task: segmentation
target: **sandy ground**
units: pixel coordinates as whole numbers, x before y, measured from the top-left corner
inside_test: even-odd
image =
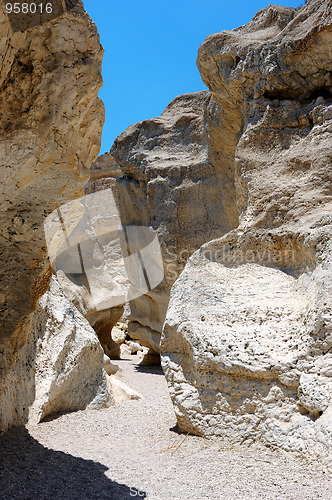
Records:
[[[143,395],[142,400],[129,402],[104,410],[72,413],[27,429],[14,430],[0,438],[0,500],[22,499],[27,500],[107,499],[122,500],[136,498],[147,498],[151,500],[256,499],[332,500],[332,479],[322,467],[301,462],[285,454],[264,449],[233,448],[220,441],[208,441],[198,437],[179,434],[176,430],[176,421],[162,372],[158,367],[137,367],[137,358],[133,355],[130,359],[118,362],[123,371],[123,380]]]

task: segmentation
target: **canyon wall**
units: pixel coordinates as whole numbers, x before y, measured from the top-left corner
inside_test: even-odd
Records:
[[[66,2],[69,11],[51,21],[36,25],[24,31],[13,31],[2,5],[0,12],[0,97],[1,101],[0,114],[0,279],[1,283],[0,304],[0,431],[11,425],[24,423],[28,417],[29,409],[38,391],[36,373],[36,351],[39,342],[45,342],[48,325],[53,322],[44,318],[48,311],[52,315],[59,305],[49,306],[56,295],[50,291],[47,299],[39,300],[48,288],[52,274],[47,255],[44,232],[44,219],[60,205],[84,194],[83,187],[89,176],[89,168],[98,155],[104,114],[103,104],[97,96],[102,83],[101,75],[102,49],[96,27],[84,10],[82,1]],[[87,383],[93,385],[82,397],[79,407],[90,402],[98,392],[99,382],[103,385],[102,350],[96,344],[94,331],[80,318],[80,335],[85,335],[86,347],[96,351],[94,364],[90,369],[90,375],[95,370],[95,378]],[[74,307],[62,299],[64,310],[56,331],[63,331],[65,323],[77,314]],[[58,412],[62,406],[55,403],[53,397],[53,406]],[[70,338],[75,342],[75,324]],[[33,319],[30,314],[34,311],[37,316]],[[57,367],[65,362],[63,357]]]
[[[226,129],[232,124],[237,143],[234,159],[235,165],[236,202],[239,214],[239,226],[227,234],[204,245],[190,258],[182,274],[173,286],[161,343],[162,363],[181,430],[205,436],[214,435],[226,437],[234,442],[262,442],[267,445],[317,458],[332,465],[332,186],[331,146],[332,120],[332,1],[311,0],[300,10],[273,6],[258,12],[250,23],[237,29],[209,36],[200,48],[197,61],[202,77],[222,111],[222,123]],[[222,156],[223,144],[216,145]]]
[[[113,293],[119,295],[126,293],[121,288],[122,284],[126,288],[127,277],[125,271],[120,242],[116,232],[121,224],[114,198],[114,189],[116,182],[116,178],[122,175],[118,165],[108,153],[99,157],[90,169],[90,178],[84,189],[85,197],[80,200],[79,205],[68,203],[62,210],[63,216],[67,221],[67,227],[76,219],[76,226],[69,236],[70,255],[69,259],[74,261],[74,269],[77,262],[77,243],[80,247],[84,270],[81,274],[73,274],[66,263],[68,250],[64,244],[64,253],[55,258],[55,267],[57,271],[57,277],[67,296],[95,330],[106,354],[111,358],[118,359],[120,353],[119,346],[112,340],[111,330],[123,314],[125,299],[125,295],[112,307],[109,303]],[[55,237],[50,235],[50,241]]]
[[[235,195],[234,166],[235,136],[224,131],[219,119],[221,110],[212,95],[206,91],[176,97],[159,117],[133,125],[117,138],[111,150],[111,154],[121,167],[123,176],[117,179],[118,205],[122,225],[146,226],[152,228],[158,236],[164,264],[164,279],[160,285],[143,295],[130,301],[130,310],[128,314],[130,336],[138,339],[153,352],[159,353],[160,336],[168,304],[170,289],[182,270],[189,256],[207,240],[221,236],[237,226],[238,218]],[[221,155],[219,145],[224,145]]]

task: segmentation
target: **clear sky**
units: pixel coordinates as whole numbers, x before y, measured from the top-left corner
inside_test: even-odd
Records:
[[[103,65],[103,73],[104,85],[99,94],[105,105],[106,117],[102,139],[101,154],[109,150],[117,136],[133,123],[160,115],[169,102],[178,95],[201,90],[205,88],[196,66],[196,59],[198,47],[208,35],[227,29],[232,29],[249,22],[258,10],[267,7],[272,1],[258,0],[156,0],[83,0],[86,9],[97,25],[105,51]],[[295,7],[304,4],[304,0],[277,0],[275,4]]]

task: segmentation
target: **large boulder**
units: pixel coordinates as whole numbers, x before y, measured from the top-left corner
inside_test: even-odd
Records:
[[[103,361],[104,353],[96,334],[87,321],[66,297],[55,277],[53,277],[49,288],[39,301],[34,312],[29,318],[29,322],[26,326],[30,331],[29,343],[35,351],[34,362],[24,373],[25,378],[30,378],[30,383],[34,388],[34,400],[29,409],[29,423],[34,424],[39,422],[47,416],[65,412],[93,408],[106,407],[113,403],[112,393],[109,389],[106,373],[103,368]],[[15,378],[9,386],[9,390],[14,389],[23,385]],[[16,376],[22,376],[22,370],[16,369],[11,372]],[[20,361],[26,366],[26,356],[21,354]]]
[[[224,125],[230,119],[238,138],[235,160],[236,199],[240,217],[239,226],[224,236],[204,245],[191,258],[172,289],[162,340],[162,363],[181,430],[202,435],[221,435],[237,442],[262,442],[269,446],[316,457],[332,465],[332,194],[331,143],[332,121],[332,72],[331,47],[332,1],[311,0],[300,10],[271,6],[257,14],[249,24],[235,30],[213,35],[206,40],[199,50],[198,63],[203,79],[224,111]]]
[[[24,375],[12,370],[26,370],[24,364],[16,363],[24,351],[27,365],[33,365],[35,353],[31,339],[32,332],[25,326],[30,323],[26,319],[36,307],[39,299],[48,288],[51,276],[44,236],[44,220],[53,210],[72,199],[83,195],[83,186],[88,179],[89,169],[99,152],[104,109],[98,95],[101,84],[101,65],[103,52],[96,27],[84,10],[82,1],[65,2],[69,10],[48,22],[38,23],[24,31],[14,31],[2,6],[0,10],[0,94],[1,98],[0,121],[0,168],[1,172],[0,239],[0,279],[1,283],[0,302],[0,407],[7,410],[1,414],[0,430],[26,422],[28,402],[33,399],[33,384],[25,386]],[[7,388],[11,379],[18,381],[15,390]]]
[[[111,150],[111,154],[121,167],[123,176],[117,179],[118,205],[122,224],[128,226],[146,226],[152,228],[158,236],[164,265],[164,279],[158,286],[130,301],[129,322],[129,335],[149,348],[153,353],[159,353],[160,336],[168,305],[170,289],[182,270],[189,256],[205,242],[228,232],[239,224],[235,194],[234,169],[234,159],[235,139],[223,130],[218,120],[221,110],[209,92],[203,91],[177,97],[159,117],[133,125],[117,138]],[[219,155],[218,144],[224,145],[224,156]]]

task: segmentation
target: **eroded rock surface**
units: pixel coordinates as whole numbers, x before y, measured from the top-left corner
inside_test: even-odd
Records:
[[[67,235],[56,235],[56,232],[62,233],[60,222],[50,236],[49,240],[54,243],[56,239],[66,240],[55,244],[59,249],[55,254],[55,265],[59,282],[66,294],[95,330],[106,354],[112,359],[119,359],[120,351],[118,344],[113,341],[111,334],[113,327],[122,316],[129,284],[126,274],[118,231],[121,223],[114,197],[114,191],[117,178],[122,176],[121,168],[108,153],[99,157],[90,169],[90,180],[85,186],[85,197],[78,200],[78,204],[69,203],[62,208],[62,217],[67,228]],[[79,244],[82,261],[82,266],[79,262],[80,258],[78,250]],[[76,267],[82,268],[78,274]],[[73,264],[68,265],[69,258]],[[70,226],[74,227],[70,233]]]
[[[33,403],[29,409],[29,423],[37,423],[48,415],[89,408],[99,408],[109,406],[113,401],[107,383],[106,373],[103,368],[103,361],[104,353],[96,334],[87,321],[71,303],[64,294],[56,279],[53,277],[49,288],[39,301],[30,323],[26,327],[31,333],[29,342],[35,344],[34,368],[31,372],[31,378],[35,386],[35,394]]]
[[[97,158],[96,162],[91,166],[90,171],[90,178],[88,182],[85,187],[85,194],[89,194],[104,189],[112,189],[116,183],[116,179],[122,177],[122,172],[120,167],[114,159],[110,153],[105,153]]]
[[[312,0],[300,10],[271,6],[257,14],[247,26],[210,36],[199,49],[198,64],[202,76],[222,110],[221,123],[238,137],[235,174],[237,204],[240,215],[239,226],[224,236],[204,245],[191,258],[172,289],[162,340],[162,362],[181,430],[203,435],[227,436],[235,442],[260,440],[268,446],[313,456],[332,465],[332,222],[332,173],[331,162],[332,104],[331,54],[332,44],[332,2]]]
[[[157,233],[163,257],[165,278],[158,287],[130,302],[129,325],[129,334],[132,338],[137,339],[155,353],[159,352],[160,335],[168,304],[170,288],[182,270],[189,256],[205,242],[228,232],[239,224],[235,196],[234,169],[234,137],[225,133],[217,119],[222,112],[210,93],[203,91],[178,97],[167,107],[160,117],[133,125],[117,138],[111,150],[112,154],[121,167],[124,176],[117,180],[119,211],[122,225],[150,226]],[[223,157],[219,156],[222,144],[224,148]]]
[[[2,6],[0,12],[0,94],[1,98],[0,121],[0,194],[1,198],[0,217],[0,279],[1,283],[0,304],[0,375],[0,407],[7,409],[1,414],[0,429],[6,429],[9,425],[24,423],[27,415],[27,403],[32,401],[31,387],[24,386],[24,375],[13,371],[20,365],[21,353],[25,350],[27,366],[33,365],[35,352],[30,337],[32,333],[25,329],[24,319],[35,309],[38,300],[47,289],[50,281],[51,273],[47,257],[43,225],[47,215],[59,206],[74,198],[82,195],[84,183],[88,180],[89,168],[99,152],[101,130],[104,118],[103,105],[97,96],[101,83],[101,64],[103,52],[95,25],[84,11],[82,2],[75,0],[75,8],[52,21],[23,32],[13,32]],[[9,388],[9,383],[16,379],[16,388]]]

